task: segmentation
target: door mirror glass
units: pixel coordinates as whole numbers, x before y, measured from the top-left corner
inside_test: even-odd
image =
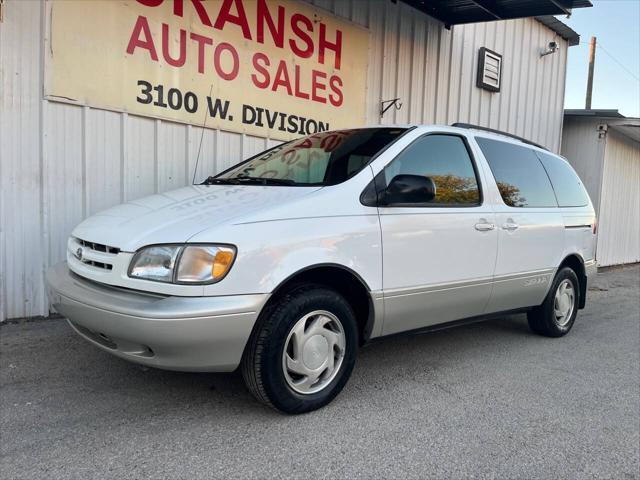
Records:
[[[405,174],[395,175],[385,190],[384,201],[386,205],[397,204],[418,204],[431,202],[436,197],[436,186],[433,180],[429,177],[418,175]]]

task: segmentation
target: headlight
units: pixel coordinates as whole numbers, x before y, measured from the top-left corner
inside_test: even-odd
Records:
[[[129,272],[130,277],[170,283],[173,281],[176,260],[183,247],[178,246],[168,246],[157,246],[147,247],[137,252],[132,260]]]
[[[205,284],[214,283],[222,279],[227,274],[233,263],[236,253],[235,247],[219,245],[160,245],[143,248],[137,252],[131,262],[129,273],[129,277],[169,283],[188,284]]]

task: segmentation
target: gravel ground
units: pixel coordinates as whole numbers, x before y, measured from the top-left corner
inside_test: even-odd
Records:
[[[343,393],[327,408],[302,416],[288,417],[257,404],[245,390],[239,374],[185,374],[142,368],[111,356],[84,342],[60,319],[7,324],[0,327],[0,478],[264,478],[279,477],[312,478],[474,478],[640,478],[640,265],[601,272],[590,289],[587,308],[581,312],[571,333],[563,339],[547,339],[530,334],[523,315],[417,336],[398,337],[367,346],[360,353],[354,374]]]

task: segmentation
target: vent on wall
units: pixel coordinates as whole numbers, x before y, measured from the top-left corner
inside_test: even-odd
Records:
[[[501,84],[502,60],[502,55],[499,54],[484,47],[479,49],[477,77],[477,87],[485,89],[494,92],[499,92]]]

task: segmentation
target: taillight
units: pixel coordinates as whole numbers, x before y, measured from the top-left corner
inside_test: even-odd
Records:
[[[591,226],[593,235],[596,235],[597,231],[597,219],[594,219]]]

